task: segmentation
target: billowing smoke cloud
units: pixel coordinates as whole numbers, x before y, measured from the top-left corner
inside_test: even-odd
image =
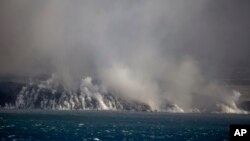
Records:
[[[118,95],[126,99],[141,102],[149,105],[154,110],[162,110],[167,103],[176,104],[185,111],[190,111],[197,108],[206,110],[229,106],[223,110],[239,110],[235,104],[235,93],[207,80],[203,75],[203,70],[199,61],[191,52],[186,50],[196,50],[190,46],[202,45],[202,39],[207,37],[202,34],[202,38],[198,38],[197,32],[203,34],[202,26],[207,25],[203,23],[196,28],[202,28],[201,33],[198,29],[194,29],[195,34],[189,29],[199,17],[208,2],[164,1],[96,1],[55,1],[38,2],[24,1],[15,3],[8,2],[4,2],[2,8],[10,13],[10,15],[4,14],[2,19],[8,21],[4,23],[6,27],[17,28],[4,31],[14,33],[6,33],[11,36],[17,33],[17,37],[10,37],[16,39],[15,44],[10,44],[10,49],[5,48],[1,49],[5,52],[11,52],[9,56],[5,55],[1,61],[2,66],[1,73],[11,72],[18,68],[18,72],[38,74],[42,72],[49,73],[54,72],[65,86],[73,89],[78,86],[82,77],[90,76],[101,82],[101,84],[114,94]],[[6,38],[3,44],[8,44],[12,40]],[[19,19],[16,24],[12,23],[13,20]],[[11,66],[7,63],[8,59],[12,62]],[[19,10],[24,19],[19,17]],[[205,99],[211,100],[204,103]],[[14,25],[6,25],[10,22]],[[236,93],[236,97],[240,96]]]

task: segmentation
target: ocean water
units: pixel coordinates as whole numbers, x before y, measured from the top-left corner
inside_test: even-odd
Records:
[[[0,141],[11,140],[16,141],[20,140],[34,141],[46,141],[51,140],[66,141],[111,140],[117,141],[128,140],[153,140],[157,141],[161,140],[168,141],[223,141],[229,139],[229,124],[250,124],[250,115],[224,114],[181,114],[161,113],[139,112],[122,112],[100,111],[51,111],[33,110],[29,111],[25,110],[21,111],[11,110],[1,111],[0,113]]]

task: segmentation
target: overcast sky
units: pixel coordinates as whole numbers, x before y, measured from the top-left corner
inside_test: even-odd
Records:
[[[62,69],[71,73],[81,75],[94,75],[96,71],[95,65],[101,64],[104,57],[108,60],[124,58],[128,58],[130,53],[133,53],[135,47],[142,43],[146,45],[153,44],[156,48],[160,48],[160,53],[172,56],[177,60],[186,56],[190,56],[197,61],[203,74],[212,77],[222,78],[231,76],[229,74],[240,72],[244,73],[248,71],[248,76],[243,76],[250,78],[250,0],[189,0],[175,1],[171,0],[167,1],[146,1],[142,0],[132,1],[117,1],[113,0],[103,1],[64,1],[58,0],[52,1],[46,0],[42,1],[24,0],[13,1],[5,0],[0,0],[0,72],[1,76],[31,76],[55,72]],[[65,69],[65,65],[69,70]]]

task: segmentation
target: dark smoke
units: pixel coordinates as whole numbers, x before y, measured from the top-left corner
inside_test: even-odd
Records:
[[[82,78],[90,76],[98,80],[108,89],[114,93],[126,99],[139,101],[149,105],[154,109],[159,110],[167,102],[175,103],[185,111],[190,111],[195,108],[203,108],[199,102],[208,96],[214,104],[205,108],[214,108],[213,105],[221,106],[223,111],[240,111],[235,104],[235,97],[239,97],[238,93],[224,87],[214,82],[219,78],[230,77],[235,68],[242,68],[241,71],[245,71],[250,64],[249,59],[248,39],[250,32],[248,32],[250,21],[248,17],[249,10],[247,1],[236,2],[232,1],[160,1],[105,1],[36,1],[24,0],[16,2],[10,2],[6,0],[1,2],[0,11],[1,25],[0,72],[1,76],[24,76],[33,77],[41,75],[54,73],[65,87],[74,89],[79,86]]]

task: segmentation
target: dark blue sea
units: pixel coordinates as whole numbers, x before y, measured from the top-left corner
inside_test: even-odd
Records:
[[[0,141],[7,141],[11,140],[16,141],[47,141],[51,140],[60,141],[87,141],[92,140],[96,141],[103,140],[112,140],[116,141],[137,140],[174,141],[225,141],[229,139],[229,124],[250,124],[250,115],[224,114],[179,114],[161,113],[139,112],[121,112],[99,111],[51,111],[33,110],[29,111],[3,110],[0,113]]]

